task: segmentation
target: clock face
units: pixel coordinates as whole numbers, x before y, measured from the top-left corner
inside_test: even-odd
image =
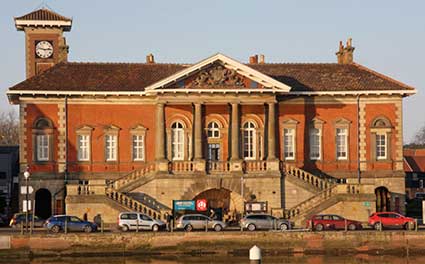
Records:
[[[48,41],[41,41],[37,43],[35,49],[36,55],[40,58],[47,59],[45,58],[50,58],[53,54],[53,45]]]

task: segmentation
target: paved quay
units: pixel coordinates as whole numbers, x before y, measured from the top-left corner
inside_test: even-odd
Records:
[[[425,231],[396,231],[388,230],[381,232],[364,230],[349,232],[340,231],[318,232],[301,232],[297,231],[287,232],[276,231],[272,232],[242,232],[238,231],[216,232],[160,232],[156,233],[148,232],[134,232],[128,233],[112,232],[85,234],[86,233],[50,234],[41,231],[28,235],[0,233],[1,254],[9,257],[18,256],[69,256],[96,255],[162,255],[209,254],[238,256],[248,254],[248,249],[255,245],[259,246],[263,251],[265,255],[290,254],[383,254],[405,254],[410,255],[421,254],[425,249]]]

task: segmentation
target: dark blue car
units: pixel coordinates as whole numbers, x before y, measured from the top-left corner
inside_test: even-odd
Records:
[[[94,232],[97,230],[97,225],[94,223],[87,221],[82,220],[79,218],[75,216],[59,215],[58,215],[50,217],[45,223],[45,226],[48,230],[54,232],[52,233],[57,233],[61,231],[64,231],[66,227],[68,232],[69,231],[73,231],[82,232],[82,231],[87,233]]]

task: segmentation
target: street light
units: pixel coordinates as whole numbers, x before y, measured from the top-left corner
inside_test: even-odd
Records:
[[[26,210],[25,215],[26,213],[26,218],[25,222],[26,226],[26,232],[28,232],[28,214],[29,204],[28,199],[29,199],[28,195],[29,193],[29,189],[28,180],[30,176],[28,169],[24,172],[24,175],[26,183],[26,198],[25,202],[26,208],[25,208]]]

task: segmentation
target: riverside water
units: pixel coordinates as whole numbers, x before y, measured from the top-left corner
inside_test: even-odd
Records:
[[[239,256],[235,257],[231,256],[203,255],[205,256],[168,256],[146,257],[141,256],[133,257],[65,257],[59,258],[51,257],[47,258],[21,259],[12,260],[2,259],[0,263],[17,264],[105,264],[139,264],[146,263],[157,264],[210,263],[249,263],[248,256]],[[386,263],[390,264],[425,263],[425,256],[408,256],[386,255],[370,255],[364,254],[337,256],[326,255],[302,255],[280,256],[264,256],[262,264],[281,263],[334,264],[372,264],[377,263],[381,264]]]

